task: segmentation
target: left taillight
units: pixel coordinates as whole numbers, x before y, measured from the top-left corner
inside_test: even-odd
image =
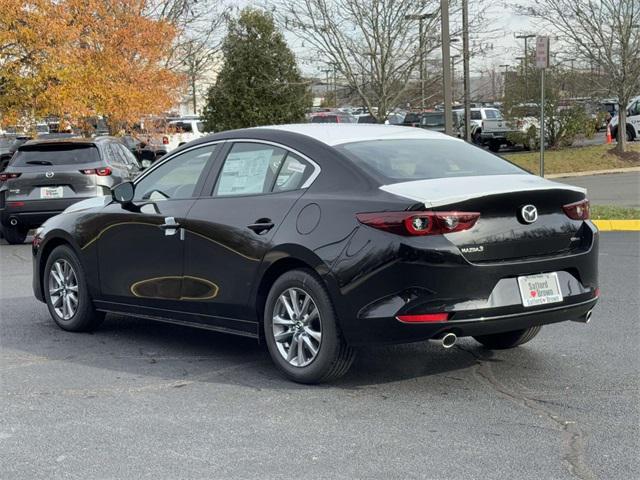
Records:
[[[112,171],[110,168],[106,167],[105,168],[87,169],[80,170],[80,172],[86,175],[90,175],[107,176],[111,175]]]
[[[15,179],[21,176],[21,173],[11,172],[13,173],[0,173],[0,181],[4,182],[5,181],[12,179]]]
[[[390,212],[360,213],[356,215],[359,222],[374,228],[405,236],[419,236],[445,234],[471,229],[480,217],[480,213],[474,212],[442,211],[443,212],[425,211],[417,212],[406,211],[404,212]]]
[[[590,204],[588,199],[584,199],[584,200],[577,202],[569,204],[563,206],[563,210],[568,217],[574,220],[586,220],[590,218]]]

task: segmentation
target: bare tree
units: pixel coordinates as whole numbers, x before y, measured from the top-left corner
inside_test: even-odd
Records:
[[[176,27],[178,34],[171,53],[168,57],[167,63],[169,67],[184,74],[187,78],[189,94],[195,115],[197,111],[197,99],[199,92],[198,85],[214,66],[218,58],[227,20],[232,7],[222,1],[212,0],[150,0],[148,15],[168,21]],[[206,90],[206,84],[202,89]]]
[[[541,21],[543,25],[550,27],[564,45],[575,52],[575,56],[601,68],[607,75],[595,78],[602,83],[601,88],[617,96],[619,108],[618,137],[617,151],[623,153],[626,149],[626,108],[632,96],[640,90],[640,0],[537,0],[536,5],[519,7],[521,11]]]
[[[420,61],[419,42],[416,22],[409,21],[404,17],[418,13],[431,13],[437,11],[436,0],[425,1],[422,8],[411,2],[399,0],[273,0],[274,12],[284,30],[294,33],[316,52],[318,57],[334,67],[338,73],[358,95],[362,102],[379,121],[384,120],[387,112],[403,95]],[[436,30],[437,18],[424,19],[423,32]],[[425,41],[422,54],[425,55],[437,46],[435,42]]]

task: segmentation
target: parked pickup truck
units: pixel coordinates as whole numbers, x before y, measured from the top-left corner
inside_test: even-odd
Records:
[[[161,143],[164,147],[167,153],[192,140],[198,139],[205,135],[204,127],[204,123],[200,120],[196,118],[187,118],[183,119],[178,119],[170,121],[166,124],[165,132],[154,136],[158,138],[149,143]]]
[[[475,122],[471,131],[471,138],[477,143],[484,145],[488,145],[491,152],[497,152],[501,146],[507,143],[507,135],[511,132],[518,130],[507,122],[498,108],[471,108],[471,117]]]

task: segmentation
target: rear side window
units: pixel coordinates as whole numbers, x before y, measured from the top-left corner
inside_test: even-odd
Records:
[[[351,143],[336,147],[362,169],[388,183],[426,179],[507,174],[526,174],[523,170],[495,155],[461,141],[421,139],[399,139],[397,140],[382,140]]]
[[[260,194],[270,192],[286,154],[285,150],[271,145],[248,143],[235,143],[227,156],[219,176],[214,195],[221,196],[244,195]]]
[[[273,190],[275,192],[279,192],[300,189],[304,182],[311,174],[312,168],[309,164],[293,153],[288,153],[286,158],[278,174]]]
[[[479,110],[472,110],[471,113],[471,120],[482,120],[481,113]]]
[[[47,166],[64,165],[79,165],[83,164],[96,163],[100,161],[100,156],[96,147],[90,144],[66,144],[44,145],[31,145],[21,147],[16,153],[11,164],[14,167],[27,167],[43,165]]]

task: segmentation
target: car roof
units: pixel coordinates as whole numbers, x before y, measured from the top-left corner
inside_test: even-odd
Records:
[[[375,124],[312,124],[296,124],[261,127],[255,129],[265,129],[285,131],[302,135],[313,138],[327,145],[332,146],[361,141],[405,139],[432,139],[458,141],[455,138],[442,134],[424,129],[400,126]]]
[[[114,137],[108,136],[101,136],[92,138],[78,137],[42,138],[33,139],[25,143],[23,146],[45,145],[66,144],[82,144],[97,145],[104,142],[113,141],[119,142],[120,140]]]

